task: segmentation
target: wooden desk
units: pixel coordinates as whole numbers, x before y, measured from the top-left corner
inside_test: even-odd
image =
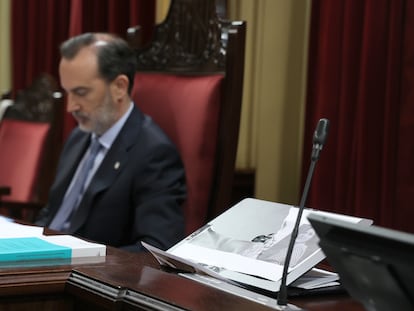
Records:
[[[78,262],[71,265],[48,265],[41,267],[28,267],[0,268],[0,310],[57,310],[61,311],[84,310],[214,310],[272,310],[271,308],[237,296],[219,290],[162,270],[152,256],[146,253],[138,254],[128,253],[109,247],[105,262],[97,263]],[[327,295],[290,300],[290,303],[300,306],[310,311],[324,310],[349,311],[364,311],[363,307],[346,295]]]

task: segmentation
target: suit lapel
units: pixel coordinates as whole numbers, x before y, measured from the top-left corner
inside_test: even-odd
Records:
[[[129,157],[129,151],[132,146],[137,143],[138,130],[142,125],[142,121],[143,115],[135,106],[123,127],[107,153],[100,166],[96,172],[72,220],[69,230],[70,233],[74,233],[83,225],[87,218],[91,209],[95,204],[94,200],[97,194],[109,188],[115,181],[117,177],[122,171],[124,169]]]

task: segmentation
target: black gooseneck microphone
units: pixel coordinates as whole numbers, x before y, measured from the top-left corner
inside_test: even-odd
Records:
[[[320,119],[315,130],[313,138],[313,145],[311,157],[311,162],[307,177],[303,191],[295,224],[291,234],[291,236],[284,264],[282,278],[281,283],[278,294],[277,301],[278,306],[287,306],[287,280],[288,270],[294,246],[298,233],[300,223],[305,204],[313,174],[317,160],[319,159],[320,153],[325,143],[328,134],[329,126],[329,119]],[[289,310],[287,307],[282,310]]]

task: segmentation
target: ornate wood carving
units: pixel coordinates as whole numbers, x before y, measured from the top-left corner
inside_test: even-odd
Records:
[[[32,85],[25,89],[18,92],[12,106],[8,108],[6,113],[5,118],[19,119],[22,120],[38,122],[45,122],[49,123],[54,120],[56,108],[56,100],[62,98],[62,94],[56,91],[57,89],[57,85],[54,79],[48,75],[44,74],[33,81]]]
[[[142,48],[137,47],[138,53],[138,71],[152,71],[156,70],[169,71],[180,71],[184,72],[189,71],[212,72],[223,71],[225,64],[227,31],[230,26],[229,22],[218,19],[216,12],[215,1],[207,0],[172,0],[171,6],[167,16],[164,22],[156,26],[154,33],[154,37],[150,45]],[[133,38],[138,36],[139,28],[129,29],[129,41],[138,40]]]

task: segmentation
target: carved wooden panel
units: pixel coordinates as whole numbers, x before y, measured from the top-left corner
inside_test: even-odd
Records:
[[[150,45],[142,49],[138,49],[138,71],[150,70],[175,71],[184,71],[216,72],[224,70],[226,53],[226,42],[228,28],[231,24],[225,21],[219,20],[216,13],[215,1],[207,0],[172,0],[171,6],[168,14],[164,22],[160,24],[155,28],[154,37]]]
[[[8,108],[5,117],[15,119],[38,122],[52,122],[55,116],[56,106],[55,108],[56,99],[60,99],[63,95],[61,93],[56,91],[57,87],[55,80],[51,77],[49,75],[43,74],[33,81],[32,85],[25,89],[18,92],[12,106]]]

